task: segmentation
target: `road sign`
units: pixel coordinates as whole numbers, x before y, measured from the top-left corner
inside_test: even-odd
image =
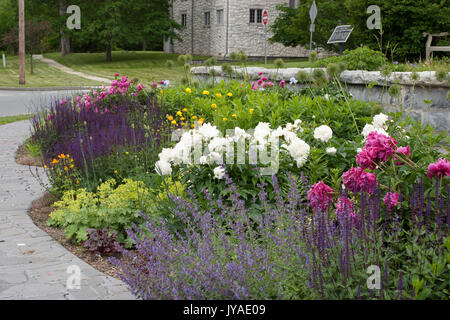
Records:
[[[317,7],[315,3],[315,0],[314,0],[309,12],[311,20],[311,24],[314,24],[315,18],[316,20],[317,12]]]
[[[327,44],[338,43],[345,43],[349,37],[353,29],[351,25],[344,25],[340,26],[337,26],[334,31],[327,43]]]
[[[265,9],[263,12],[263,19],[262,21],[264,25],[267,25],[268,21],[268,13]]]

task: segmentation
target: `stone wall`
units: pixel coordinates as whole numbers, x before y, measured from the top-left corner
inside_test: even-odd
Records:
[[[358,71],[345,71],[339,75],[340,80],[347,88],[352,95],[354,99],[366,101],[375,101],[381,103],[387,111],[395,111],[400,109],[404,110],[423,123],[428,123],[437,129],[450,131],[450,104],[447,98],[447,94],[450,88],[447,82],[441,82],[437,80],[434,71],[418,72],[419,79],[415,81],[411,80],[411,72],[394,72],[386,79],[377,71],[370,72],[357,70]],[[311,75],[314,69],[310,68],[298,69],[300,68],[292,68],[280,69],[277,74],[276,69],[267,69],[260,67],[250,67],[246,69],[251,79],[257,79],[260,72],[273,79],[277,76],[277,81],[286,80],[287,86],[294,89],[306,86],[303,84],[289,85],[290,79],[295,78],[298,71],[303,70]],[[209,72],[207,67],[196,67],[191,69],[191,72],[197,80],[205,80],[209,79]],[[389,87],[396,83],[401,87],[400,93],[396,98],[389,95]],[[229,79],[228,75],[222,75],[220,67],[214,67],[219,75],[219,79]],[[238,67],[236,72],[243,72]]]
[[[264,25],[260,23],[249,23],[250,9],[266,9],[269,14],[269,25],[274,22],[278,13],[275,7],[279,4],[288,4],[289,0],[193,0],[173,0],[173,19],[180,23],[182,14],[187,14],[187,26],[177,32],[183,41],[174,40],[173,49],[174,53],[191,53],[201,55],[210,55],[223,58],[233,51],[243,50],[250,56],[264,57],[264,46],[265,40]],[[267,52],[269,57],[308,57],[308,50],[300,46],[293,48],[284,46],[280,44],[267,44]],[[223,23],[218,25],[217,16],[217,10],[223,10]],[[210,12],[210,26],[205,26],[205,12]],[[228,33],[228,53],[227,50],[227,18],[229,18]],[[272,37],[268,31],[267,38]],[[229,13],[227,9],[227,3],[229,7]],[[194,25],[192,29],[192,20]]]

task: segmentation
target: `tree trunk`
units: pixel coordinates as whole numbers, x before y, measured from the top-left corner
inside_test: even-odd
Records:
[[[106,62],[112,62],[112,49],[111,40],[108,40],[106,48]]]
[[[65,35],[64,34],[64,26],[60,26],[60,41],[61,55],[64,56],[71,52],[70,37]],[[60,16],[62,16],[66,15],[67,6],[66,1],[67,0],[59,0],[59,12]]]
[[[147,49],[147,42],[144,38],[142,46],[142,51],[146,51]]]

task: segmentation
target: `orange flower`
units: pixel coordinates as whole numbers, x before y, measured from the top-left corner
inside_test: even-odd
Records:
[[[54,160],[50,163],[53,164],[57,164],[59,161],[56,159],[52,159]]]

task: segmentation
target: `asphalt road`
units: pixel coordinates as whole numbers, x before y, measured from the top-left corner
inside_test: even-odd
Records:
[[[80,92],[79,90],[73,91],[6,91],[0,90],[0,116],[7,116],[33,113],[43,106],[47,106],[57,99],[62,99]]]

